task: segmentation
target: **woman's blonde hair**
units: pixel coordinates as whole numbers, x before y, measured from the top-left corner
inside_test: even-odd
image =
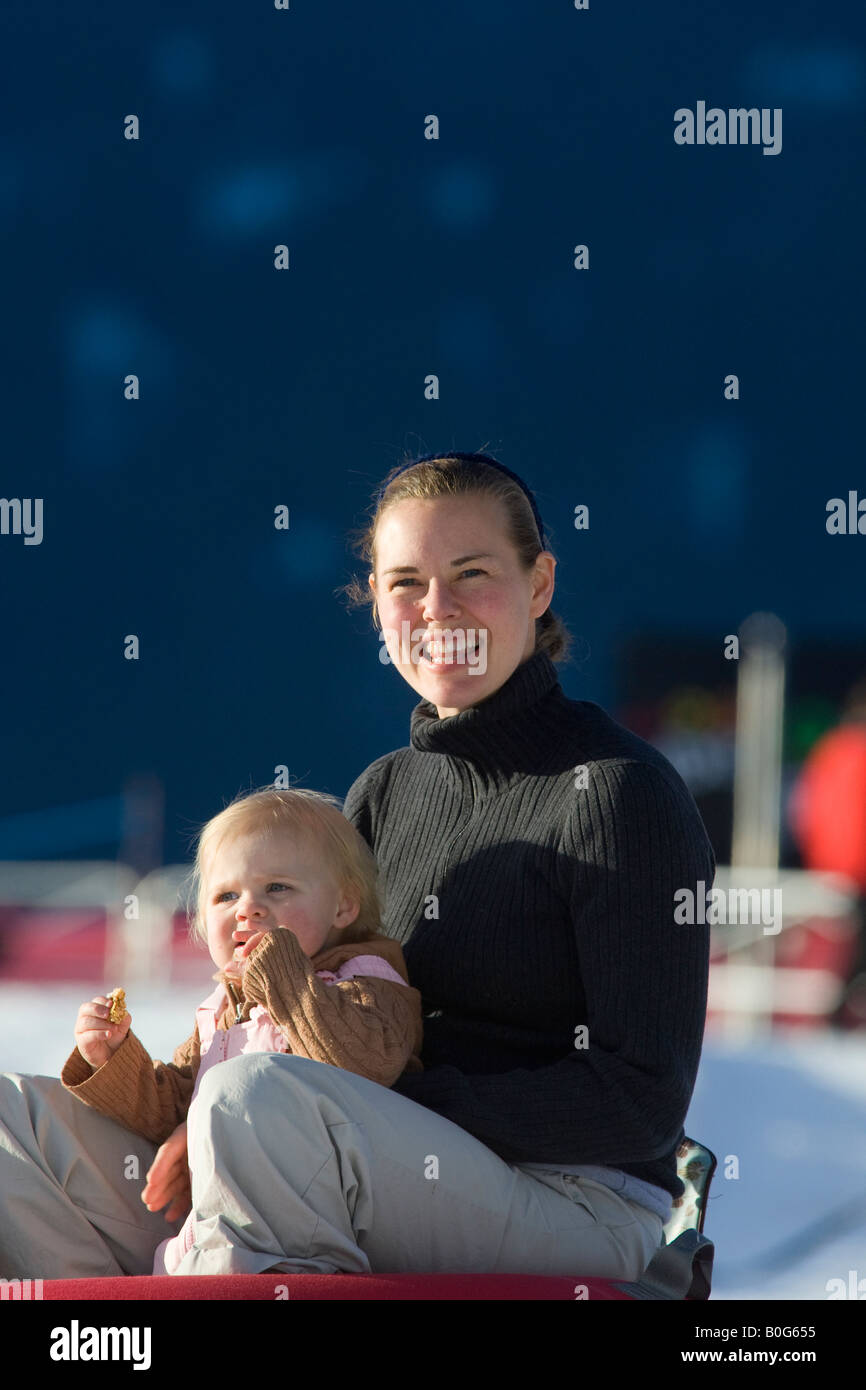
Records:
[[[338,891],[357,898],[361,904],[356,919],[340,930],[340,941],[355,942],[366,940],[381,931],[382,905],[378,885],[378,867],[368,844],[341,811],[341,803],[336,797],[305,788],[276,789],[268,786],[238,796],[204,825],[198,833],[194,865],[189,882],[187,899],[190,918],[190,937],[196,941],[206,941],[206,870],[211,856],[229,839],[245,835],[268,835],[285,831],[301,839],[310,849],[319,851]]]
[[[503,505],[506,535],[517,554],[520,565],[528,573],[542,550],[538,529],[528,499],[520,486],[498,470],[479,461],[469,461],[444,454],[411,467],[402,472],[393,472],[392,481],[386,481],[366,525],[353,533],[353,546],[361,561],[375,574],[375,544],[378,527],[386,511],[397,503],[407,499],[434,500],[439,498],[479,494],[495,498]],[[544,650],[553,662],[568,660],[572,638],[562,620],[548,608],[536,621],[535,651]],[[371,606],[374,624],[380,625],[375,595],[369,584],[356,577],[349,584],[339,587],[335,592],[346,595],[349,608]]]

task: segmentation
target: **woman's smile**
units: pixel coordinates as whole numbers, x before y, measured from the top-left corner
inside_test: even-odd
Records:
[[[504,515],[497,499],[478,497],[402,500],[386,511],[377,531],[375,571],[370,577],[388,655],[406,681],[423,697],[435,704],[441,719],[478,703],[494,692],[533,651],[536,619],[548,605],[553,586],[553,556],[542,556],[532,572],[523,569],[513,548],[503,541]],[[487,656],[488,641],[495,631],[490,661]]]
[[[468,633],[448,631],[444,634],[435,634],[423,640],[420,656],[432,669],[448,669],[457,664],[463,664],[473,661],[478,652],[479,644],[477,631],[470,629]]]

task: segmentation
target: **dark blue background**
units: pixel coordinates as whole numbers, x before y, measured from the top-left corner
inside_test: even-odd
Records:
[[[380,478],[405,452],[487,448],[534,487],[558,565],[554,607],[575,634],[575,661],[560,670],[566,693],[618,709],[623,643],[646,631],[719,650],[728,634],[755,608],[778,612],[795,644],[817,639],[863,651],[866,538],[826,534],[826,500],[866,486],[863,449],[863,286],[866,27],[860,4],[603,4],[578,13],[567,3],[302,3],[281,13],[261,4],[7,6],[0,184],[4,255],[4,496],[44,498],[43,545],[1,536],[3,686],[1,827],[8,856],[106,850],[76,842],[73,814],[45,839],[25,813],[116,795],[132,773],[155,773],[166,786],[166,857],[184,858],[188,831],[241,788],[270,781],[283,763],[297,782],[341,795],[370,760],[406,742],[414,692],[385,665],[366,612],[349,613],[335,589],[358,570],[346,534],[361,522]],[[675,109],[709,105],[783,108],[783,151],[771,157],[758,146],[678,147],[673,139]],[[590,271],[571,268],[575,244],[589,244]],[[140,635],[141,660],[123,660],[125,634]],[[140,376],[141,401],[123,400],[124,376]],[[275,244],[289,244],[291,270],[273,269]],[[426,374],[440,375],[441,400],[423,399]],[[290,531],[273,530],[273,507],[290,507]],[[590,531],[573,530],[576,504],[590,506]],[[127,113],[141,118],[140,141],[122,138]],[[741,400],[723,399],[723,378],[739,375]],[[427,114],[440,116],[440,140],[422,138]]]

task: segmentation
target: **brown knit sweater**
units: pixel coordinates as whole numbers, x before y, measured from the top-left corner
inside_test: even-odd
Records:
[[[252,1006],[260,1004],[287,1039],[291,1053],[345,1069],[389,1087],[405,1072],[423,1071],[419,1056],[423,1038],[420,992],[410,986],[400,943],[379,934],[364,941],[339,944],[308,959],[290,930],[269,932],[247,958],[243,990],[235,992],[243,1007],[239,1021],[230,1003],[216,1024],[222,1030],[249,1019]],[[132,1031],[106,1064],[94,1070],[75,1048],[61,1071],[62,1084],[85,1103],[156,1144],[164,1141],[187,1116],[200,1060],[200,1044],[197,1024],[192,1035],[176,1049],[172,1063],[155,1062]],[[334,970],[353,956],[379,955],[408,983],[404,985],[369,975],[329,984],[316,976],[316,970]]]

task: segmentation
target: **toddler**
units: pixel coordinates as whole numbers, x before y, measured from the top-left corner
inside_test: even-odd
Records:
[[[387,1087],[406,1071],[421,1071],[422,997],[409,983],[401,946],[382,934],[375,859],[365,841],[340,811],[336,798],[301,788],[280,791],[269,787],[236,799],[201,829],[195,857],[193,935],[205,941],[217,970],[217,986],[198,1008],[193,1035],[176,1050],[172,1064],[153,1061],[131,1029],[131,1014],[112,1025],[109,998],[101,995],[81,1005],[75,1029],[76,1047],[61,1071],[62,1084],[87,1104],[153,1142],[164,1143],[150,1172],[143,1196],[157,1209],[171,1196],[166,1220],[177,1220],[189,1208],[185,1122],[206,1071],[215,1064],[248,1052],[291,1053],[354,1072]],[[194,1211],[180,1231],[157,1248],[153,1273],[173,1273],[194,1241]]]

